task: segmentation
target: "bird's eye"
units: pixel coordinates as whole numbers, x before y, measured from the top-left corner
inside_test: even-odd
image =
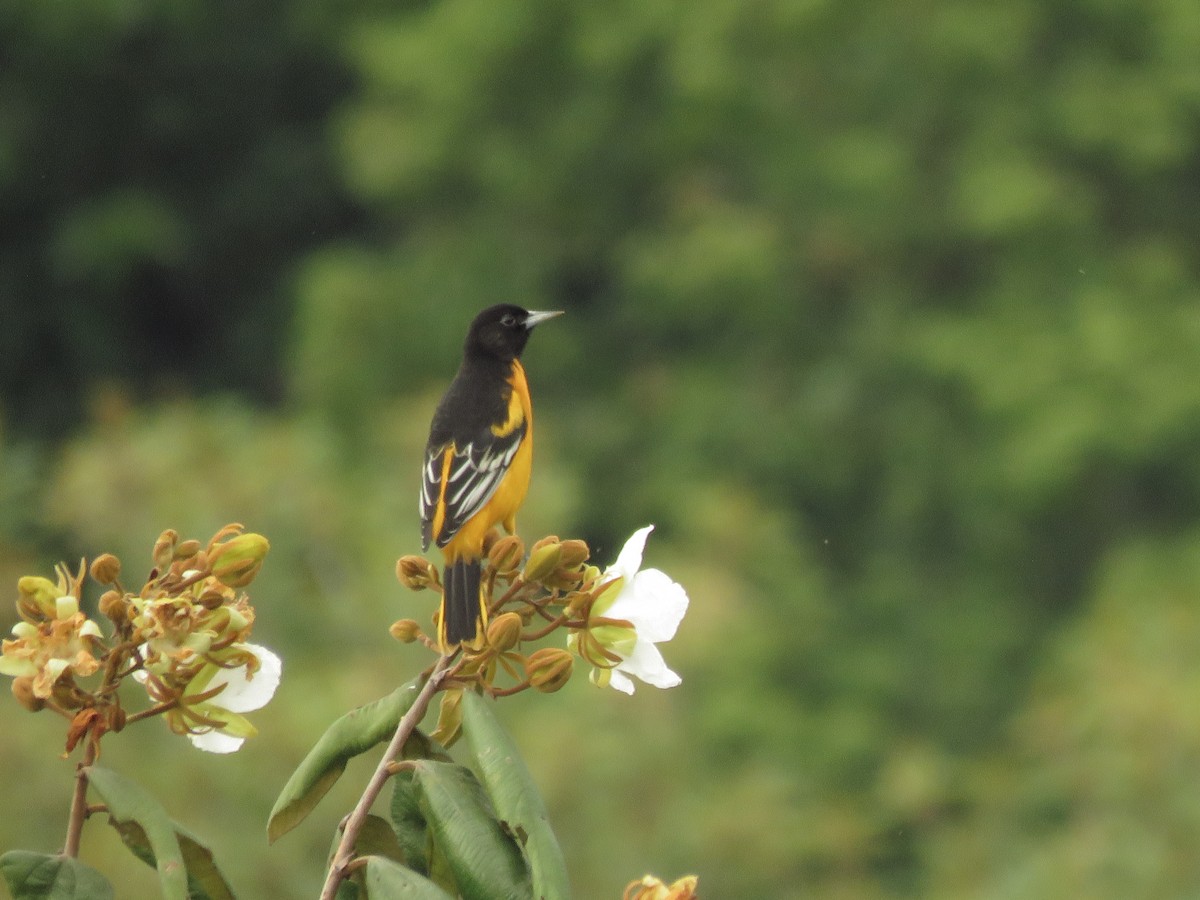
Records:
[[[516,318],[511,314],[505,314],[501,320],[501,325],[505,327],[512,327],[516,325]]]

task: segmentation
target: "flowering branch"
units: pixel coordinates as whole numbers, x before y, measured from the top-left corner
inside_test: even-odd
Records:
[[[163,531],[153,547],[151,573],[139,589],[129,592],[120,582],[121,561],[107,552],[73,570],[60,563],[55,581],[36,575],[18,580],[18,622],[0,646],[0,674],[11,676],[14,699],[30,713],[48,709],[68,720],[64,758],[82,742],[82,755],[75,769],[63,851],[52,856],[18,850],[0,857],[0,870],[10,885],[23,884],[20,895],[41,898],[43,894],[26,890],[31,871],[36,883],[58,884],[59,873],[76,885],[75,897],[102,897],[112,893],[103,876],[78,861],[84,823],[99,807],[88,805],[89,790],[101,794],[114,825],[137,824],[131,850],[145,858],[157,858],[166,896],[179,896],[180,879],[195,876],[212,885],[223,878],[212,869],[193,873],[184,861],[168,815],[144,790],[115,773],[98,767],[101,739],[143,719],[161,715],[174,732],[187,735],[195,745],[222,753],[234,749],[255,730],[241,714],[265,704],[277,685],[281,663],[270,650],[247,643],[255,613],[242,590],[257,576],[269,546],[265,538],[232,524],[218,531],[206,545],[196,540],[181,541],[174,530]],[[149,706],[127,714],[121,687],[128,682],[141,683]],[[92,620],[82,610],[87,576],[106,589],[96,602],[100,616]]]

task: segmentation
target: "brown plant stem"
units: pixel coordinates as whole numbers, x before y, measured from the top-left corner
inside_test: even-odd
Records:
[[[85,740],[84,755],[77,768],[74,788],[69,816],[67,833],[63,851],[63,856],[77,859],[79,852],[83,825],[88,815],[87,792],[88,781],[85,770],[96,761],[98,749],[98,740],[89,735]]]
[[[443,683],[451,656],[443,655],[438,660],[418,695],[398,724],[395,734],[354,809],[344,822],[341,839],[331,862],[319,900],[334,900],[340,883],[351,870],[355,843],[372,806],[391,774],[391,766],[401,752],[406,741],[423,717],[434,695]]]
[[[488,689],[488,694],[495,698],[512,696],[528,689],[532,686],[527,680],[523,682],[512,686],[508,688],[494,688]]]
[[[140,720],[168,712],[180,705],[179,699],[172,699],[128,715],[125,720],[126,726]]]
[[[83,756],[77,767],[76,778],[68,820],[68,826],[63,855],[69,858],[78,858],[83,825],[88,816],[87,792],[88,782],[86,771],[96,760],[99,754],[99,742],[104,730],[90,728],[83,738],[84,747]],[[135,646],[129,643],[119,644],[108,651],[101,683],[94,696],[104,698],[114,694],[121,680],[118,672]],[[106,708],[114,705],[106,703]],[[81,573],[84,568],[81,560]],[[119,699],[115,703],[119,708]]]
[[[523,641],[534,641],[544,637],[561,626],[569,622],[569,617],[564,611],[564,613],[551,619],[545,627],[539,629],[523,632],[521,636]]]

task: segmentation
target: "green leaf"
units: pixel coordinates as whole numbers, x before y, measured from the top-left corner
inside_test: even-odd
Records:
[[[447,893],[427,878],[385,857],[369,856],[365,858],[365,865],[357,877],[369,900],[434,900],[453,900],[453,896]]]
[[[403,851],[404,860],[409,867],[422,874],[429,875],[430,837],[426,821],[419,808],[412,770],[402,770],[393,777],[393,790],[391,808],[391,820],[395,835]]]
[[[378,856],[387,858],[403,865],[406,861],[403,849],[389,823],[380,817],[369,814],[364,821],[355,846],[356,854],[362,856]]]
[[[92,765],[85,770],[90,784],[107,806],[110,822],[135,854],[137,848],[148,849],[154,861],[165,900],[188,900],[188,875],[174,825],[159,802],[144,788],[114,771]]]
[[[413,770],[405,769],[393,776],[393,794],[391,808],[391,818],[395,834],[405,854],[405,861],[408,866],[448,890],[453,890],[455,883],[453,873],[444,853],[433,841],[427,823],[419,805]],[[420,732],[414,732],[414,738],[421,737],[423,744],[410,740],[404,749],[407,758],[424,758],[450,762],[451,758],[439,744],[430,740]]]
[[[15,849],[0,856],[0,869],[14,900],[112,900],[114,893],[112,886],[100,872],[72,858]]]
[[[228,883],[216,864],[211,850],[194,835],[182,826],[173,822],[173,826],[178,840],[188,875],[190,900],[236,900]]]
[[[271,843],[303,821],[341,775],[350,759],[370,749],[391,736],[420,691],[424,678],[420,675],[386,697],[358,708],[340,717],[331,724],[289,779],[276,801],[268,822],[268,838]]]
[[[499,817],[516,836],[528,863],[532,878],[533,895],[540,900],[562,900],[570,896],[570,885],[565,860],[537,788],[514,743],[493,713],[494,702],[472,691],[465,691],[463,698],[463,731],[483,784]]]
[[[528,869],[518,845],[497,819],[485,792],[472,772],[464,767],[448,763],[424,760],[417,762],[413,770],[419,808],[430,828],[436,845],[445,855],[463,900],[527,900],[532,896]]]
[[[193,834],[178,823],[172,822],[188,875],[188,890],[190,900],[235,900],[232,890],[215,863],[212,852]],[[152,867],[156,865],[155,858],[144,833],[134,824],[127,829],[118,829],[130,850],[140,859]]]

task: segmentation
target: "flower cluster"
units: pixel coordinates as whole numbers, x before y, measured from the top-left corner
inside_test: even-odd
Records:
[[[19,579],[17,609],[22,620],[12,629],[13,640],[3,640],[0,673],[14,677],[13,692],[27,708],[39,709],[58,692],[63,702],[70,705],[77,690],[74,678],[92,676],[101,666],[97,655],[102,653],[101,630],[97,624],[80,612],[79,597],[82,575],[73,576],[61,564],[57,571],[57,583],[43,577],[28,576]]]
[[[668,668],[656,644],[671,640],[688,606],[686,591],[658,569],[640,570],[645,543],[654,526],[646,526],[630,537],[614,564],[603,571],[587,562],[591,553],[584,541],[544,537],[526,551],[517,535],[500,536],[494,531],[485,545],[487,557],[482,577],[484,594],[491,599],[487,631],[471,646],[464,646],[442,700],[440,720],[433,736],[446,744],[457,736],[459,721],[458,708],[463,687],[476,686],[497,697],[532,688],[545,694],[561,689],[572,676],[576,657],[591,665],[591,682],[630,694],[634,692],[633,676],[654,687],[667,688],[680,684],[679,676]],[[397,564],[397,576],[410,590],[441,589],[437,567],[420,556],[405,556]],[[421,641],[438,653],[439,643],[424,634],[418,622],[406,618],[393,624],[390,633],[404,642]],[[525,653],[523,645],[545,638],[557,630],[566,631],[566,647],[549,645]],[[502,672],[513,682],[508,688],[497,682]]]
[[[179,542],[175,531],[164,532],[156,546],[157,574],[138,595],[126,598],[131,639],[137,643],[142,667],[133,674],[155,703],[165,708],[165,719],[174,732],[187,735],[195,746],[214,752],[231,752],[256,731],[242,714],[259,708],[271,699],[281,677],[281,660],[267,648],[247,641],[254,622],[254,611],[242,589],[256,576],[270,545],[261,535],[241,532],[240,526],[229,526],[216,534],[204,551],[193,541]]]
[[[95,559],[90,568],[91,579],[108,588],[98,600],[99,613],[111,623],[109,636],[80,610],[86,563],[74,575],[60,564],[56,582],[35,575],[20,579],[17,606],[21,619],[1,648],[0,673],[13,676],[13,693],[28,710],[53,709],[71,720],[68,750],[86,734],[94,740],[137,719],[161,714],[174,732],[186,735],[199,748],[221,753],[236,750],[255,730],[243,714],[267,703],[279,683],[282,663],[272,651],[248,641],[255,613],[243,589],[255,579],[269,548],[266,539],[232,524],[218,531],[206,545],[194,540],[181,541],[174,530],[165,531],[154,544],[151,574],[137,592],[126,591],[120,584],[121,561],[109,553]],[[127,715],[118,688],[129,676],[143,687],[151,706]]]

